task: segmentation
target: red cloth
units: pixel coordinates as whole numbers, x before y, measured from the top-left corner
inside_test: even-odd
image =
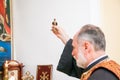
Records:
[[[52,65],[38,65],[37,68],[37,79],[35,80],[52,80]]]

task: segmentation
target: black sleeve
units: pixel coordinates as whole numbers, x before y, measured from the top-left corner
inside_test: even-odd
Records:
[[[57,70],[62,72],[70,76],[77,77],[75,78],[80,78],[82,73],[83,73],[83,69],[81,68],[79,68],[77,67],[75,59],[71,56],[73,55],[71,54],[73,49],[72,44],[72,39],[70,39],[65,46],[65,47],[59,61],[57,68]]]
[[[108,70],[104,68],[100,68],[96,70],[92,73],[92,74],[88,80],[119,80],[115,74]]]

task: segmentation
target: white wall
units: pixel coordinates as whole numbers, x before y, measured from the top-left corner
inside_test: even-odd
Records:
[[[74,80],[78,80],[75,78],[73,78],[66,75],[62,73],[57,71],[56,68],[58,62],[61,54],[64,47],[63,43],[58,39],[54,35],[51,31],[51,23],[55,17],[57,19],[59,26],[62,26],[68,34],[72,37],[73,35],[80,27],[81,26],[88,23],[98,24],[99,26],[99,8],[98,1],[100,0],[13,0],[13,25],[14,49],[14,58],[17,60],[21,62],[25,65],[24,69],[24,73],[26,71],[30,71],[36,78],[36,69],[38,64],[53,64],[53,80],[68,80],[66,79]]]

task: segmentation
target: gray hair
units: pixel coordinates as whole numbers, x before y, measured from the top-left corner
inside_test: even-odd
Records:
[[[88,24],[86,25],[84,25],[81,29],[78,35],[78,40],[81,39],[86,40],[93,44],[94,45],[94,49],[97,51],[100,50],[104,50],[105,52],[106,43],[104,34],[100,28],[94,25]]]

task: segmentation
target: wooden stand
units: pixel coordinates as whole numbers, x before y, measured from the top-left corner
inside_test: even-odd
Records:
[[[22,74],[22,72],[23,64],[18,62],[19,61],[13,60],[6,60],[3,66],[3,71],[4,69],[3,74],[3,80],[9,80],[9,78],[10,78],[12,73],[13,73],[16,80],[21,80]]]

